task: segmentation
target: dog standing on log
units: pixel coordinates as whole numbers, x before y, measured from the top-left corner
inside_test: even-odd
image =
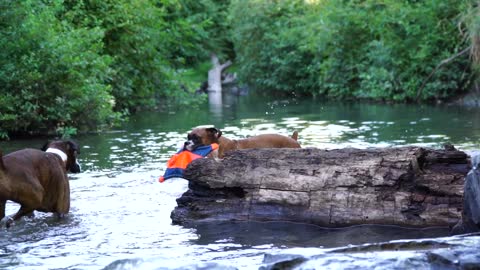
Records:
[[[5,218],[5,213],[6,201],[9,200],[17,203],[21,206],[17,213],[8,219],[6,223],[6,228],[10,227],[11,223],[26,215],[32,214],[34,210],[45,212],[53,212],[60,218],[69,212],[70,206],[70,193],[69,180],[67,175],[67,171],[74,173],[80,173],[80,166],[77,161],[77,156],[79,153],[78,145],[72,141],[59,141],[48,142],[41,150],[33,149],[25,149],[13,152],[2,157],[0,156],[0,219]]]
[[[277,134],[264,134],[250,137],[245,139],[237,140],[232,140],[222,136],[222,132],[218,129],[213,127],[214,128],[195,128],[187,136],[188,141],[185,142],[185,148],[191,151],[197,147],[203,145],[209,145],[213,143],[219,143],[218,154],[218,158],[223,158],[226,152],[239,149],[258,148],[301,148],[300,144],[297,142],[298,136],[298,132],[296,131],[289,137]]]

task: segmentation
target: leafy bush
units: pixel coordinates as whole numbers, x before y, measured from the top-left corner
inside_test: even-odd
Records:
[[[308,95],[322,95],[337,98],[367,98],[381,100],[412,101],[418,98],[422,100],[445,99],[467,90],[472,74],[468,67],[469,60],[466,56],[457,58],[440,68],[429,78],[432,72],[441,61],[454,55],[468,46],[457,26],[461,23],[460,16],[471,0],[425,1],[402,1],[388,0],[379,2],[374,0],[342,1],[331,0],[319,1],[248,1],[234,0],[231,4],[232,35],[236,45],[237,58],[241,63],[240,76],[261,90],[277,93],[293,93]]]
[[[55,15],[62,9],[61,1],[52,1],[47,4],[38,1],[28,0],[26,1],[2,1],[0,19],[2,23],[0,29],[0,86],[0,120],[1,124],[0,131],[4,138],[8,133],[53,133],[59,126],[74,126],[84,129],[90,129],[103,124],[108,124],[119,116],[112,111],[113,99],[110,86],[104,82],[109,73],[110,57],[101,55],[103,32],[98,29],[72,28],[58,20]]]
[[[295,17],[303,16],[306,10],[303,0],[285,1],[247,1],[237,0],[232,2],[230,12],[230,24],[232,28],[231,34],[235,47],[236,56],[241,80],[251,84],[257,88],[270,92],[279,91],[288,93],[295,92],[308,92],[316,88],[315,81],[311,79],[316,69],[311,61],[314,56],[310,51],[302,50],[298,38],[302,33],[300,28],[304,24]]]
[[[466,91],[475,75],[466,54],[451,58],[472,44],[474,60],[479,60],[478,6],[475,0],[416,1],[376,0],[339,1],[335,0],[136,0],[32,0],[16,1],[0,0],[0,86],[0,138],[18,134],[62,133],[67,136],[79,131],[94,130],[110,125],[132,111],[168,104],[173,109],[179,104],[191,104],[202,100],[192,94],[201,80],[192,68],[205,66],[212,51],[224,59],[234,59],[240,80],[268,94],[318,96],[343,99],[364,98],[379,100],[408,101],[419,99],[425,101],[446,99]]]
[[[1,1],[0,28],[0,86],[0,137],[4,138],[9,135],[53,133],[57,130],[64,132],[94,130],[118,121],[125,114],[140,109],[153,108],[161,104],[176,105],[202,101],[191,93],[199,86],[183,78],[186,67],[207,59],[210,50],[228,51],[218,49],[226,43],[221,32],[225,32],[221,16],[211,19],[214,12],[225,15],[228,2],[216,0],[186,1],[178,0],[101,0],[27,0],[23,1]],[[220,34],[221,38],[212,38],[215,34]]]
[[[217,43],[212,40],[214,36],[222,33],[214,33],[211,29],[221,29],[212,21],[213,13],[217,12],[220,5],[213,0],[189,1],[171,0],[163,1],[145,0],[109,0],[103,1],[83,0],[72,0],[65,3],[67,11],[64,15],[65,19],[78,27],[86,27],[91,28],[98,27],[104,30],[104,53],[113,59],[111,66],[113,72],[109,82],[112,86],[112,93],[116,101],[116,111],[133,111],[146,108],[151,109],[163,101],[167,100],[175,104],[182,103],[191,103],[198,99],[192,97],[192,92],[197,88],[190,81],[184,80],[182,74],[185,66],[194,65],[209,57],[209,50],[215,47]]]

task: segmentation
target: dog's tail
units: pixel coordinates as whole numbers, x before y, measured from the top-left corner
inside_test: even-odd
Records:
[[[294,131],[291,137],[293,139],[296,141],[298,140],[298,132],[296,131]]]

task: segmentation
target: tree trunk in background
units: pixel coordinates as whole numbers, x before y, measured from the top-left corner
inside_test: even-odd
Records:
[[[218,57],[214,54],[212,54],[211,57],[213,68],[209,70],[208,75],[208,91],[217,92],[221,92],[222,90],[222,72],[232,64],[231,60],[224,63],[225,64],[220,64]]]
[[[362,224],[382,224],[421,227],[454,225],[459,219],[461,214],[464,179],[470,168],[468,157],[465,153],[454,149],[448,150],[437,150],[414,147],[405,148],[324,150],[311,148],[299,149],[250,149],[230,152],[223,160],[199,159],[191,163],[185,172],[185,178],[189,180],[189,189],[177,201],[178,205],[171,214],[174,224],[193,225],[198,222],[239,220],[244,221],[289,221],[314,224],[329,227],[338,227]]]

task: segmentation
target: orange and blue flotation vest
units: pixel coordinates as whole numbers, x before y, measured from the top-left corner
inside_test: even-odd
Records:
[[[163,182],[167,179],[175,177],[183,178],[184,171],[191,162],[196,159],[205,157],[213,151],[218,149],[218,144],[215,143],[210,145],[200,146],[195,149],[191,151],[184,149],[180,150],[169,159],[167,163],[167,168],[163,176],[159,177],[159,182]]]

